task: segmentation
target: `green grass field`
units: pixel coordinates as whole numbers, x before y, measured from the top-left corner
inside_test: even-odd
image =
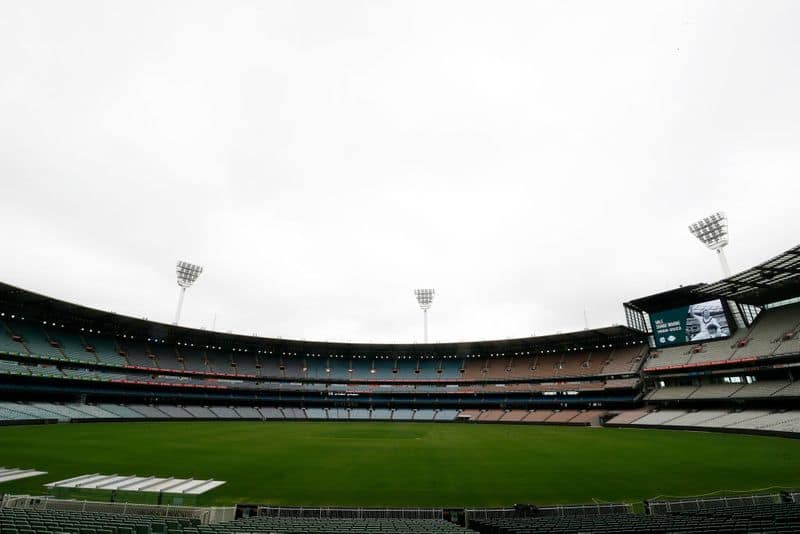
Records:
[[[302,505],[421,506],[489,506],[528,502],[540,504],[635,500],[662,495],[693,495],[719,490],[752,490],[774,486],[800,487],[800,439],[677,431],[508,425],[342,422],[178,422],[166,423],[65,424],[42,426],[0,427],[0,466],[44,469],[48,475],[0,485],[0,493],[44,494],[43,483],[89,473],[214,478],[228,483],[202,497],[201,504],[264,503]]]

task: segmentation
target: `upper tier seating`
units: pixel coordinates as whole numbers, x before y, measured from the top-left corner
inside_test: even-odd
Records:
[[[272,354],[221,350],[183,344],[176,345],[159,340],[85,331],[77,332],[56,326],[18,319],[4,319],[0,324],[0,352],[94,365],[130,366],[164,371],[157,380],[144,378],[141,374],[136,380],[163,382],[168,374],[195,374],[242,375],[267,379],[339,380],[343,383],[354,380],[408,382],[432,381],[535,380],[554,380],[566,382],[579,377],[632,374],[638,371],[647,344],[614,349],[600,348],[555,353],[500,355],[489,357],[363,357],[301,356],[293,353]],[[435,390],[432,384],[416,384],[417,388]],[[527,384],[510,384],[512,388],[528,389]],[[588,387],[589,383],[577,384],[572,389]],[[599,390],[603,388],[599,378],[594,386]],[[91,379],[109,378],[104,375],[97,375]],[[475,387],[491,388],[492,384]],[[352,384],[354,388],[368,386]]]
[[[43,331],[48,338],[60,346],[60,350],[69,360],[76,361],[82,361],[90,363],[99,363],[98,358],[92,353],[86,350],[86,345],[79,334],[62,329],[57,329],[54,327],[49,328],[44,327]]]
[[[668,366],[701,364],[732,359],[774,356],[800,352],[800,302],[762,311],[753,324],[748,329],[736,333],[732,338],[693,345],[665,348],[653,352],[645,365],[645,369]]]
[[[793,344],[790,339],[786,339],[786,335],[791,332],[795,334],[800,326],[800,304],[793,304],[763,311],[754,324],[744,336],[736,335],[737,341],[746,340],[746,345],[736,348],[734,358],[753,356],[763,356],[790,352]]]
[[[36,323],[29,321],[19,321],[9,320],[5,323],[12,333],[22,339],[17,343],[24,348],[24,352],[37,355],[41,357],[57,360],[67,360],[67,357],[58,346],[52,346],[41,324]]]
[[[120,355],[114,339],[110,337],[88,333],[90,334],[83,333],[81,336],[88,346],[92,347],[99,362],[108,365],[126,366],[128,362],[124,356]]]
[[[608,358],[603,368],[603,374],[609,375],[630,373],[637,372],[648,351],[648,346],[645,344],[634,346],[614,349],[609,353]]]

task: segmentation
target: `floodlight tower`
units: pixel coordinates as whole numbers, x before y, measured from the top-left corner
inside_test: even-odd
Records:
[[[176,267],[177,282],[181,289],[179,296],[178,304],[173,324],[177,325],[180,317],[183,302],[186,289],[192,285],[203,271],[203,267],[201,266],[182,261],[178,261]]]
[[[431,307],[433,298],[435,294],[435,289],[418,289],[414,291],[420,307],[423,311],[424,317],[424,342],[428,343],[428,332],[427,311]]]
[[[717,212],[689,226],[689,231],[699,240],[710,249],[716,251],[723,271],[724,277],[727,278],[731,275],[730,270],[723,248],[729,244],[728,224],[727,218],[724,212]]]

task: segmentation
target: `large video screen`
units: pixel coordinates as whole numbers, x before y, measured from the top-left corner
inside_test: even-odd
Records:
[[[698,343],[711,340],[727,338],[731,336],[731,329],[728,322],[728,318],[721,300],[717,299],[660,312],[651,313],[650,318],[656,347],[664,347],[689,343]]]

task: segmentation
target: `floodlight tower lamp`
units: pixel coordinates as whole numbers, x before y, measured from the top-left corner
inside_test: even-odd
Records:
[[[203,270],[203,267],[183,261],[177,261],[176,268],[177,282],[180,288],[178,304],[173,324],[177,325],[179,321],[186,289],[192,285],[196,281]]]
[[[727,217],[724,212],[717,212],[688,226],[690,232],[709,249],[716,251],[723,271],[725,279],[731,275],[724,249],[729,243],[729,237]]]
[[[424,320],[424,342],[428,343],[428,326],[427,313],[431,306],[435,291],[434,289],[416,289],[415,293],[419,306],[423,310]]]

